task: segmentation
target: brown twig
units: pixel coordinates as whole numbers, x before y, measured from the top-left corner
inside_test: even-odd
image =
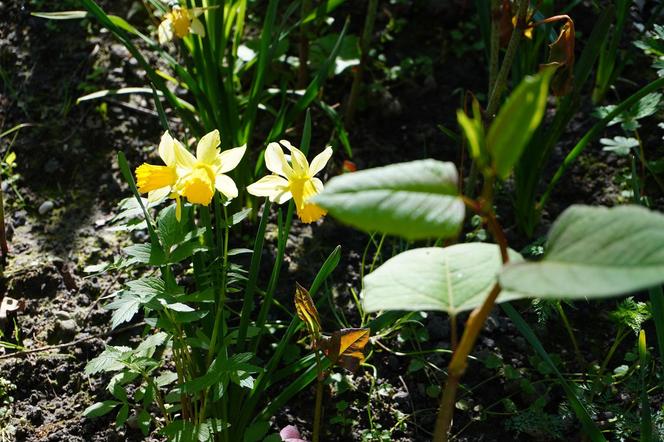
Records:
[[[0,360],[20,357],[29,354],[59,349],[77,345],[78,344],[87,341],[99,338],[99,339],[107,337],[140,327],[145,326],[146,322],[142,322],[125,327],[113,330],[103,333],[86,337],[66,343],[41,347],[33,349],[24,350],[9,354],[4,355],[0,355]]]

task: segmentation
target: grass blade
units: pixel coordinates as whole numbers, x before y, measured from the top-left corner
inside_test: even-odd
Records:
[[[566,393],[568,400],[574,412],[581,423],[585,433],[589,437],[592,442],[606,442],[606,440],[592,419],[582,401],[568,382],[559,371],[530,326],[526,322],[520,314],[508,303],[502,303],[501,307],[510,318],[520,332],[539,356],[550,368],[555,374],[560,385]]]

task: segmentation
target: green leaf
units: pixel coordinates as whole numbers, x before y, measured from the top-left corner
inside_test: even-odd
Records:
[[[157,231],[164,250],[169,253],[172,247],[173,246],[183,241],[184,236],[183,225],[185,225],[176,219],[176,204],[173,204],[160,211],[157,221]],[[185,221],[188,218],[184,217]]]
[[[143,303],[141,298],[131,293],[121,292],[122,294],[115,300],[107,305],[106,308],[110,310],[114,310],[112,316],[112,328],[114,329],[122,323],[131,321]]]
[[[95,403],[86,408],[83,412],[83,416],[88,417],[99,417],[104,415],[108,413],[114,409],[121,402],[112,400],[105,400],[107,401],[99,402]]]
[[[475,98],[472,105],[473,111],[473,118],[468,117],[464,111],[460,110],[457,111],[457,119],[459,124],[463,131],[468,142],[468,148],[474,161],[476,161],[479,167],[482,168],[487,164],[487,156],[484,125],[481,114],[478,101]]]
[[[482,303],[497,281],[497,276],[503,264],[498,245],[483,243],[465,243],[442,248],[434,247],[413,249],[395,256],[364,278],[363,304],[366,311],[371,312],[382,310],[442,310],[452,315],[475,308]],[[499,303],[521,297],[516,293],[502,292],[498,299]],[[509,250],[510,261],[522,261],[522,257],[515,251]]]
[[[163,265],[165,262],[164,252],[160,248],[150,243],[143,244],[134,244],[123,249],[123,250],[129,257],[128,264],[132,264],[136,263],[141,264],[147,264],[157,266]]]
[[[160,346],[164,344],[168,337],[167,333],[163,332],[158,332],[151,335],[146,338],[144,338],[136,349],[136,353],[142,356],[148,357],[152,357],[154,353],[155,348]]]
[[[72,10],[70,11],[48,12],[32,12],[31,15],[36,17],[41,18],[52,20],[64,20],[81,19],[85,18],[88,14],[86,11],[76,10]]]
[[[270,426],[269,422],[263,421],[258,421],[247,428],[244,434],[243,442],[258,442],[262,440],[267,434],[269,430]]]
[[[313,201],[329,211],[334,216],[344,222],[366,231],[377,231],[385,233],[399,235],[408,239],[418,239],[434,237],[451,237],[457,234],[464,220],[465,208],[457,189],[458,176],[454,164],[429,159],[397,164],[341,175],[330,180],[323,192],[315,197]]]
[[[151,418],[150,414],[144,409],[143,409],[138,413],[136,422],[142,433],[146,436],[149,434],[149,430],[150,426]]]
[[[87,363],[84,371],[86,375],[92,375],[101,372],[111,372],[120,370],[125,367],[120,361],[123,355],[132,350],[128,347],[108,346],[101,354]]]
[[[487,135],[487,145],[492,157],[494,167],[498,176],[504,179],[508,177],[513,167],[519,159],[524,149],[539,125],[545,112],[549,83],[555,69],[548,68],[535,76],[526,76],[509,97],[501,108],[491,126]]]
[[[571,298],[602,297],[620,295],[664,283],[664,215],[638,206],[628,205],[609,209],[601,207],[573,206],[564,212],[554,224],[549,234],[547,249],[540,262],[510,264],[500,274],[500,283],[505,289],[519,292],[534,297]]]
[[[123,404],[118,413],[116,417],[116,428],[120,428],[124,425],[127,420],[129,411],[129,407],[127,403],[126,403],[124,404]]]

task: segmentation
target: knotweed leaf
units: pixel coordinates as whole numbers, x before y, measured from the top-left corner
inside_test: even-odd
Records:
[[[322,193],[313,198],[313,202],[328,210],[332,215],[344,222],[368,232],[375,231],[402,236],[408,239],[419,239],[435,237],[444,238],[456,236],[464,220],[465,210],[464,204],[458,194],[458,176],[456,168],[453,163],[436,161],[430,159],[397,164],[341,175],[330,180]]]
[[[550,231],[546,251],[541,261],[509,264],[500,274],[500,283],[505,289],[522,293],[526,296],[577,299],[616,296],[664,283],[664,215],[638,206],[627,205],[613,208],[595,207],[577,205],[569,208],[556,221]]]
[[[479,243],[465,243],[442,248],[434,247],[413,249],[395,256],[364,278],[363,303],[365,310],[371,312],[382,310],[405,310],[409,311],[430,310],[441,310],[453,315],[463,311],[474,309],[482,303],[497,281],[497,276],[502,266],[502,261],[499,247],[493,244]],[[497,302],[502,302],[519,298],[517,293],[501,292]],[[522,261],[522,257],[515,251],[509,250],[510,260],[516,262]]]

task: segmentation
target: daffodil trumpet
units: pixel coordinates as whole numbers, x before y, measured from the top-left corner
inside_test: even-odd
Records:
[[[204,38],[206,34],[204,25],[198,17],[205,11],[216,7],[217,6],[210,7],[186,8],[176,5],[168,13],[164,14],[163,19],[158,28],[158,33],[159,43],[162,45],[174,39],[174,37],[183,38],[187,37],[191,33]]]
[[[324,186],[321,180],[315,177],[326,165],[333,153],[331,147],[326,148],[309,163],[303,153],[286,140],[282,140],[278,143],[270,143],[265,152],[265,160],[266,166],[273,174],[264,177],[247,187],[247,191],[254,196],[268,197],[270,201],[282,204],[292,199],[294,200],[297,214],[302,222],[309,223],[316,221],[326,214],[325,210],[313,203],[309,202],[311,198],[322,191]],[[290,159],[285,155],[281,145],[290,151]]]

